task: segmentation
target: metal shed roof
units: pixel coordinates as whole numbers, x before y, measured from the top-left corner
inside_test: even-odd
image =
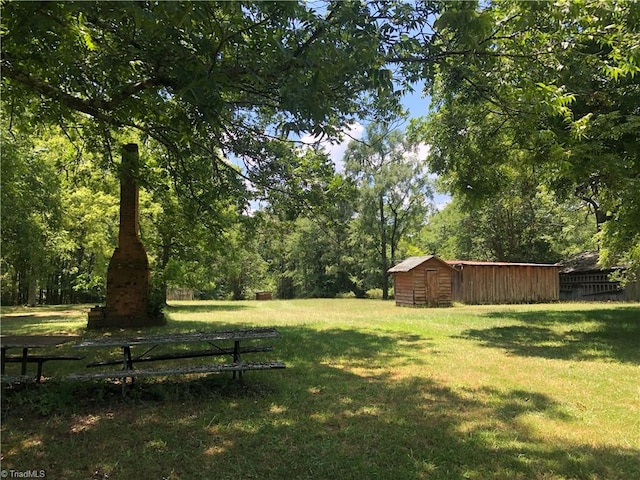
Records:
[[[412,270],[428,260],[434,259],[443,264],[451,268],[458,266],[509,266],[532,267],[551,267],[560,268],[560,265],[556,264],[519,263],[515,262],[498,262],[478,261],[456,260],[443,260],[434,255],[429,255],[427,256],[420,256],[410,257],[401,262],[388,270],[388,273],[403,272],[407,272]]]
[[[474,266],[514,266],[547,267],[558,267],[558,264],[547,264],[529,263],[507,262],[499,262],[477,261],[450,260],[449,260],[444,261],[450,265],[463,265]]]
[[[388,273],[402,272],[406,272],[410,271],[425,262],[429,260],[434,259],[437,261],[450,268],[453,268],[435,255],[429,255],[427,256],[422,256],[410,257],[401,262],[388,270]]]

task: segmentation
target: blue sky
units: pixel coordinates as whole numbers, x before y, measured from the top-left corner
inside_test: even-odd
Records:
[[[338,172],[343,172],[342,160],[348,144],[352,139],[360,139],[364,132],[364,126],[360,123],[354,123],[345,132],[341,142],[331,143],[327,141],[320,143],[333,161]],[[425,116],[428,112],[430,101],[430,97],[423,97],[422,93],[423,89],[423,85],[416,85],[414,92],[405,96],[401,102],[409,114],[408,119],[399,128],[405,128],[408,124],[410,119]],[[436,208],[441,209],[452,200],[449,194],[436,193],[433,200]],[[300,138],[301,141],[310,145],[315,143],[316,139],[308,134]],[[425,144],[419,148],[418,155],[424,159],[428,153],[428,146]],[[234,163],[242,167],[242,162],[235,158]]]
[[[361,123],[355,123],[343,133],[345,134],[342,142],[336,143],[323,142],[324,148],[327,150],[337,167],[338,171],[342,171],[342,159],[348,143],[353,139],[360,139],[365,129]],[[426,98],[422,96],[423,85],[415,85],[414,92],[403,97],[402,103],[404,107],[409,113],[409,117],[404,123],[400,125],[400,128],[405,128],[411,119],[420,117],[426,115],[428,111],[430,100],[428,96]],[[301,138],[302,142],[313,143],[315,139],[310,135],[306,135]]]
[[[420,84],[414,86],[415,89],[413,93],[404,96],[402,101],[403,105],[409,112],[410,118],[416,118],[427,114],[430,102],[430,96],[423,97],[423,91],[424,85]]]
[[[360,139],[364,131],[364,126],[359,123],[354,124],[346,131],[342,142],[332,144],[328,142],[324,142],[324,148],[329,154],[339,172],[343,172],[342,160],[345,151],[349,142],[353,139]],[[414,92],[404,97],[402,103],[409,114],[408,119],[400,127],[405,128],[408,124],[410,119],[425,116],[428,112],[430,101],[430,97],[423,97],[423,85],[416,85]],[[437,193],[434,196],[434,203],[439,210],[452,200],[449,194]],[[428,146],[424,145],[418,150],[418,155],[425,158],[428,153]],[[302,137],[302,141],[312,143],[314,139],[308,135]]]
[[[428,113],[431,98],[429,96],[423,97],[422,90],[423,92],[423,85],[415,86],[415,91],[411,94],[404,97],[402,103],[409,113],[409,119],[424,116]],[[451,195],[444,193],[435,193],[434,198],[434,203],[438,209],[442,209],[445,205],[451,201]],[[425,154],[428,152],[428,148],[423,148],[422,150]]]

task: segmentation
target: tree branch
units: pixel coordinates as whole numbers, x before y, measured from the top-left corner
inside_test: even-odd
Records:
[[[403,56],[388,57],[384,60],[389,63],[411,63],[418,64],[431,63],[441,59],[453,56],[469,56],[469,55],[485,57],[510,58],[535,59],[541,56],[554,55],[554,52],[537,52],[530,54],[522,54],[487,51],[479,51],[475,49],[467,49],[465,50],[456,50],[446,51],[428,56],[417,56],[413,55]]]
[[[118,126],[123,125],[110,115],[100,109],[96,102],[80,98],[65,92],[28,74],[15,69],[10,62],[2,59],[2,74],[7,77],[47,97],[60,102],[73,109],[87,114],[95,118],[107,123]]]

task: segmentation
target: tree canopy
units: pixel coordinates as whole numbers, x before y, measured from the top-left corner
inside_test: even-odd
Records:
[[[514,175],[523,174],[532,177],[555,193],[560,201],[574,195],[590,207],[603,231],[601,235],[603,252],[611,257],[626,254],[630,262],[640,265],[640,141],[640,84],[637,80],[640,73],[640,3],[627,1],[531,2],[499,0],[481,4],[467,3],[445,4],[445,9],[434,24],[436,43],[451,55],[436,65],[432,91],[434,104],[428,121],[418,127],[418,137],[432,144],[430,167],[442,176],[451,192],[471,200],[499,195],[512,189]]]
[[[630,1],[596,0],[528,2],[505,0],[457,2],[368,0],[304,2],[5,2],[2,14],[2,207],[3,263],[11,264],[12,285],[24,284],[22,277],[45,276],[53,287],[98,292],[113,226],[99,221],[115,217],[114,185],[119,143],[143,142],[141,181],[146,188],[143,235],[164,281],[231,289],[237,297],[262,281],[292,295],[331,295],[350,289],[360,296],[370,287],[387,287],[380,272],[404,253],[432,253],[446,236],[434,231],[415,236],[425,225],[426,181],[421,161],[376,163],[376,127],[401,112],[399,101],[412,82],[422,81],[433,102],[426,120],[413,122],[408,140],[431,145],[427,166],[456,200],[451,209],[431,218],[431,227],[446,230],[447,251],[489,259],[551,261],[585,242],[580,203],[592,212],[604,259],[612,262],[621,256],[640,270],[640,86],[640,4]],[[303,133],[334,140],[351,121],[371,123],[365,142],[352,146],[345,173],[337,173],[328,156],[317,150],[300,148],[296,141]],[[248,201],[268,197],[268,208],[247,219]],[[30,191],[47,210],[38,212],[27,200]],[[376,247],[380,258],[374,268],[369,262]],[[406,156],[404,146],[385,158]],[[300,210],[301,202],[315,210],[311,213]]]
[[[282,142],[290,133],[310,132],[319,137],[336,135],[342,127],[357,118],[397,110],[397,99],[383,55],[385,36],[380,33],[380,24],[373,20],[375,6],[356,2],[330,2],[320,5],[292,2],[7,2],[2,9],[2,58],[3,98],[13,122],[29,117],[32,121],[77,125],[80,117],[91,117],[92,123],[83,125],[85,135],[89,132],[109,138],[112,131],[132,129],[156,140],[166,148],[162,166],[189,188],[194,183],[194,172],[205,170],[221,178],[231,158],[245,160],[246,174],[256,184],[286,189],[292,169],[288,167],[290,146]]]
[[[346,174],[355,180],[360,196],[357,218],[354,222],[361,233],[361,238],[374,258],[373,251],[378,255],[374,262],[381,284],[383,299],[387,299],[389,292],[388,269],[396,263],[399,243],[409,232],[424,222],[428,211],[428,203],[432,196],[431,187],[428,180],[423,158],[419,158],[416,152],[416,146],[407,143],[404,133],[383,123],[368,124],[362,141],[350,141],[344,158]]]

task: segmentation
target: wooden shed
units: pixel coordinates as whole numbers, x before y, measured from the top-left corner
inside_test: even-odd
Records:
[[[636,281],[627,283],[624,287],[618,280],[612,279],[612,274],[616,273],[623,274],[626,269],[624,265],[612,266],[604,269],[599,263],[599,253],[595,251],[587,251],[574,257],[561,264],[560,277],[560,300],[581,301],[640,301],[640,282]]]
[[[463,261],[454,260],[446,262],[455,269],[452,284],[452,297],[454,301],[470,304],[497,304],[550,302],[559,300],[559,269],[558,265],[544,264],[496,262]]]
[[[453,268],[437,257],[431,256],[410,257],[387,271],[394,274],[394,288],[396,305],[416,307],[421,306],[431,306],[435,307],[452,306],[452,295],[451,291]]]

